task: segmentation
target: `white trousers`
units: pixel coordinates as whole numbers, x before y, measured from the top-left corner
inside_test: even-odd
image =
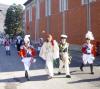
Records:
[[[7,52],[8,51],[10,50],[10,46],[5,46]]]
[[[25,71],[29,71],[30,66],[31,62],[31,57],[26,57],[22,59],[22,61],[24,65]]]
[[[70,75],[69,66],[69,60],[67,61],[66,59],[64,63],[61,59],[60,61],[59,65],[60,63],[59,68],[59,72],[62,72],[64,66],[65,70],[66,75]]]
[[[48,75],[52,77],[54,76],[53,69],[53,60],[46,60],[46,64],[48,71]]]
[[[89,54],[83,54],[82,58],[83,60],[84,65],[85,64],[90,63],[88,64],[93,64],[94,59],[95,59],[93,55],[92,54],[88,55]]]

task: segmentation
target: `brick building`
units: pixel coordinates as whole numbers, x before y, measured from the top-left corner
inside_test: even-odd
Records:
[[[80,43],[84,42],[85,33],[89,30],[91,30],[93,33],[96,40],[96,41],[100,41],[100,6],[100,0],[28,0],[28,1],[24,3],[25,7],[25,14],[24,12],[25,20],[24,19],[25,27],[25,31],[27,34],[31,34],[32,39],[36,41],[37,40],[41,37],[44,37],[44,34],[47,33],[51,33],[54,37],[55,39],[59,40],[61,34],[64,33],[68,35],[68,42],[70,42],[72,44],[82,44]]]

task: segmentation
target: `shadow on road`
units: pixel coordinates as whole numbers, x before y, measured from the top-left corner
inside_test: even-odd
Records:
[[[26,78],[24,77],[15,77],[17,78],[12,78],[4,79],[0,79],[0,83],[4,82],[2,83],[6,82],[5,83],[9,82],[10,83],[15,82],[22,83],[27,82]],[[30,81],[44,81],[48,80],[48,76],[46,75],[39,75],[35,76],[31,76],[30,78]]]
[[[78,80],[78,81],[69,82],[69,84],[79,83],[88,82],[100,81],[100,76],[99,78],[89,79]]]

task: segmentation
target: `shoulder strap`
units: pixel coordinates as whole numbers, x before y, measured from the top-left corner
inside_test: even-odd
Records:
[[[62,50],[61,48],[62,52],[68,52],[69,43],[67,43],[63,46],[65,47],[62,47]]]

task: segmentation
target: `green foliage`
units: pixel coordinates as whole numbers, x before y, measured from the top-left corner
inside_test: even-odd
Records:
[[[22,19],[23,7],[20,5],[12,4],[14,5],[11,5],[8,9],[6,14],[5,25],[5,30],[6,34],[10,34],[8,35],[13,34],[13,36],[15,36],[20,33],[22,32]]]

